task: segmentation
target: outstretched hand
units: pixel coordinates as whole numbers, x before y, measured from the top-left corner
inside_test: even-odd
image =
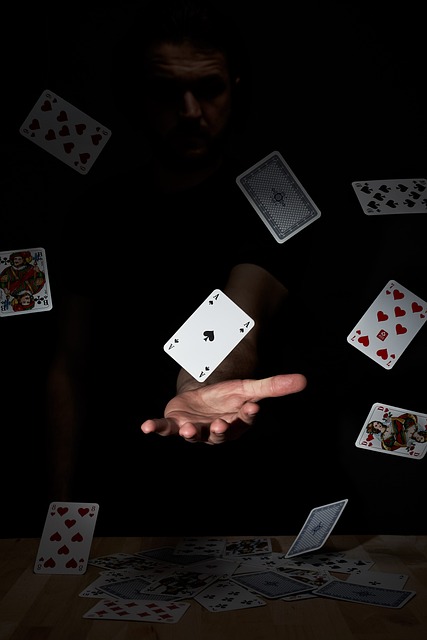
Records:
[[[155,433],[164,436],[179,435],[189,442],[204,442],[208,444],[220,444],[226,441],[236,439],[251,427],[260,408],[259,401],[263,399],[283,396],[301,391],[306,387],[307,379],[301,374],[283,374],[261,379],[238,379],[225,381],[182,392],[170,400],[166,406],[163,418],[146,420],[140,427],[144,434]]]

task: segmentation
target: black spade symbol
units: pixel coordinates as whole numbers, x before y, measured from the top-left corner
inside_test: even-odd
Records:
[[[205,342],[206,340],[213,341],[214,339],[214,331],[207,330],[206,332],[205,330],[203,334]]]

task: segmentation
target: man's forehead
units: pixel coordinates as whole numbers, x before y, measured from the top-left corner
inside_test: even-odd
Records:
[[[159,43],[161,44],[152,45],[148,52],[146,63],[147,70],[150,74],[173,78],[184,77],[190,78],[199,76],[214,75],[223,77],[228,75],[227,61],[223,52],[216,50],[212,50],[202,49],[189,43],[178,44],[166,43]]]

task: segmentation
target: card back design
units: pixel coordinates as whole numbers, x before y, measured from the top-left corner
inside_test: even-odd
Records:
[[[13,316],[44,311],[52,310],[52,302],[45,251],[42,247],[4,252],[0,252],[0,316]]]
[[[286,554],[286,558],[291,557],[319,549],[326,541],[348,502],[348,498],[340,501],[317,507],[312,509],[297,537]]]
[[[391,608],[401,608],[415,595],[415,591],[402,590],[356,584],[346,581],[334,579],[312,592],[319,596],[327,597],[342,600],[380,606]]]
[[[283,243],[313,222],[322,215],[320,211],[282,156],[278,151],[274,151],[235,178],[237,184],[270,232],[278,243]]]
[[[367,417],[355,444],[358,448],[390,454],[413,459],[421,459],[425,456],[427,449],[427,415],[380,403],[374,403]]]

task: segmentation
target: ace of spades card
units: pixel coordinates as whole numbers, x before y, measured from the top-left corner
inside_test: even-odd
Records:
[[[253,319],[219,289],[215,289],[164,345],[164,351],[200,383],[206,380],[226,357],[249,332],[255,324]]]

